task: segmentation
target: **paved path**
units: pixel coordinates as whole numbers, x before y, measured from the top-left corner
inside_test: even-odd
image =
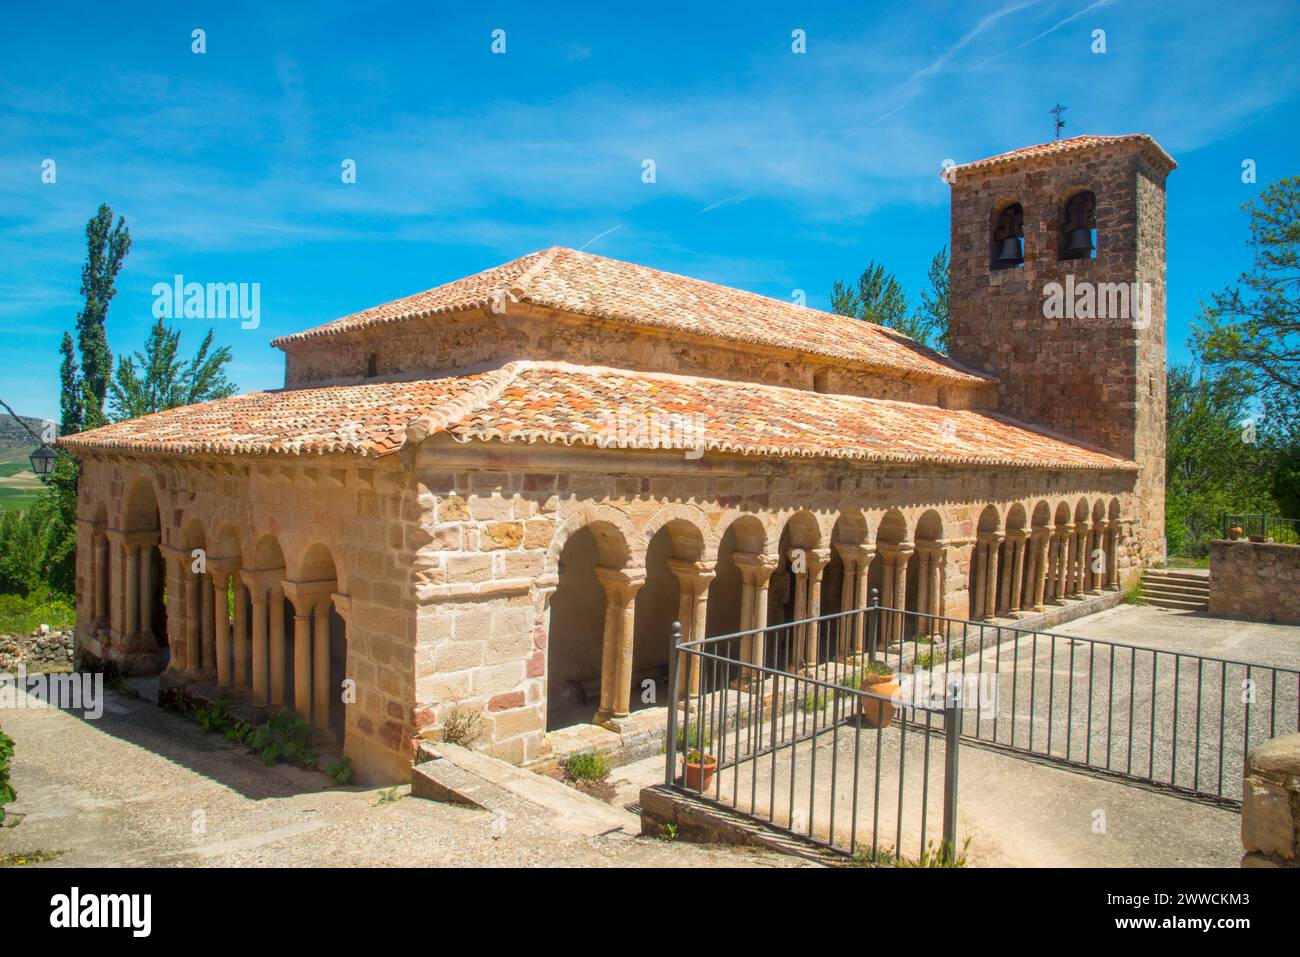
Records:
[[[20,800],[6,808],[23,816],[17,826],[0,828],[0,855],[41,850],[66,852],[44,866],[544,866],[799,866],[804,862],[771,853],[638,838],[628,834],[582,835],[560,832],[534,821],[507,819],[502,829],[487,812],[408,797],[382,804],[380,791],[331,787],[327,776],[279,765],[268,768],[249,753],[153,705],[108,692],[104,717],[93,722],[53,709],[0,710],[0,724],[17,742],[13,778]]]

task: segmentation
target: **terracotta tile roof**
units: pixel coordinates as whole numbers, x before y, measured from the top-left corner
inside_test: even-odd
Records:
[[[698,449],[777,458],[801,457],[1077,469],[1132,470],[1132,463],[1087,449],[990,414],[752,384],[564,364],[519,361],[489,372],[440,379],[264,392],[168,411],[59,440],[69,449],[116,449],[169,453],[288,454],[347,452],[378,457],[442,431],[461,442],[484,440],[629,448]]]
[[[69,449],[123,450],[183,454],[312,454],[344,452],[376,457],[395,451],[405,443],[407,425],[414,419],[470,393],[486,376],[473,375],[443,379],[318,387],[280,391],[257,392],[174,409],[59,438],[58,444]]]
[[[953,168],[958,171],[982,169],[1016,161],[1065,153],[1118,143],[1134,143],[1143,147],[1156,162],[1172,170],[1177,164],[1152,137],[1146,134],[1126,134],[1109,136],[1082,135],[1021,148],[991,157],[959,165]]]
[[[965,370],[945,357],[890,329],[740,290],[561,247],[552,247],[472,276],[273,341],[277,347],[315,337],[489,305],[502,293],[512,302],[527,303],[590,317],[808,353],[895,372],[974,383],[991,381],[988,377]]]

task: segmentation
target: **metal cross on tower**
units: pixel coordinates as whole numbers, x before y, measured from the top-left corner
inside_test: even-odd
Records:
[[[1061,114],[1066,111],[1067,107],[1062,106],[1058,101],[1054,108],[1048,112],[1055,116],[1055,139],[1059,140],[1061,131],[1064,128],[1065,124],[1061,118]]]

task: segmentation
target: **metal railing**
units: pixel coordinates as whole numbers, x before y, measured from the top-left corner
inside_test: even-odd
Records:
[[[1234,514],[1224,512],[1222,520],[1222,537],[1229,540],[1232,536],[1231,529],[1241,527],[1241,537],[1254,537],[1267,541],[1284,544],[1300,544],[1300,519],[1290,519],[1260,513],[1252,514],[1248,513]]]
[[[671,656],[665,784],[821,846],[877,864],[905,859],[950,862],[955,858],[958,765],[962,714],[957,699],[900,705],[892,688],[871,684],[881,621],[878,608],[867,608],[735,634],[682,642],[679,623],[673,623],[675,654]],[[931,794],[942,796],[936,810]]]
[[[898,670],[924,674],[933,685],[936,673],[946,678],[995,677],[996,694],[980,696],[961,733],[966,740],[1227,804],[1240,804],[1244,763],[1252,748],[1278,735],[1300,731],[1300,670],[1147,646],[904,612],[905,632],[921,637],[890,648]]]

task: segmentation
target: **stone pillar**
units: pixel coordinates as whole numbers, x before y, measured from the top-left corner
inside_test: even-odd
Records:
[[[235,689],[242,691],[248,688],[250,642],[248,622],[248,591],[240,573],[234,574],[234,604],[232,646],[233,668],[233,684]]]
[[[1040,612],[1045,610],[1045,597],[1049,576],[1049,556],[1052,534],[1049,528],[1035,528],[1032,534],[1031,538],[1034,555],[1034,575],[1032,585],[1032,604],[1035,611]]]
[[[202,667],[202,658],[200,644],[200,620],[202,607],[199,576],[192,571],[188,565],[182,564],[182,572],[184,576],[184,618],[186,651],[185,655],[187,671],[198,673]]]
[[[1077,527],[1071,524],[1060,527],[1064,538],[1062,552],[1064,567],[1062,574],[1062,586],[1060,596],[1062,598],[1072,597],[1075,590],[1075,578],[1077,570]]]
[[[929,619],[919,619],[920,624],[919,637],[934,637],[943,634],[942,623],[937,620],[943,613],[943,572],[947,542],[942,539],[915,543],[920,562],[918,582],[918,611],[933,617]]]
[[[269,586],[268,627],[268,636],[269,651],[268,657],[270,702],[274,705],[285,705],[287,696],[286,639],[284,624],[285,598],[282,582],[274,582]]]
[[[1092,535],[1089,553],[1089,571],[1090,593],[1094,595],[1101,595],[1108,566],[1108,557],[1105,546],[1107,521],[1099,520],[1092,525]],[[1101,571],[1093,571],[1094,555],[1098,550],[1102,552],[1103,563]]]
[[[311,632],[313,604],[301,600],[294,600],[294,708],[300,716],[307,720],[311,718],[310,660]]]
[[[835,545],[843,563],[844,575],[842,590],[842,610],[858,610],[867,607],[869,600],[869,583],[868,570],[875,551],[873,545],[840,543]],[[843,655],[861,656],[864,652],[866,619],[864,613],[857,613],[848,620],[849,633],[841,638],[841,651]]]
[[[94,541],[93,597],[94,611],[94,631],[99,632],[106,628],[108,601],[108,538],[103,532],[96,534]]]
[[[985,605],[987,584],[986,577],[986,551],[988,546],[987,537],[977,536],[971,554],[972,619],[982,619]]]
[[[241,577],[251,605],[251,631],[250,640],[251,650],[252,694],[259,703],[269,702],[268,659],[268,585],[265,579],[260,580],[256,572],[242,571]]]
[[[153,556],[154,542],[149,542],[139,546],[139,632],[141,636],[153,640]]]
[[[1010,582],[1007,608],[1010,613],[1014,615],[1020,611],[1023,591],[1023,580],[1026,557],[1026,548],[1027,534],[1022,528],[1008,533],[1008,553],[1012,561],[1011,574],[1007,576]]]
[[[209,573],[212,589],[212,622],[214,641],[215,666],[218,686],[225,688],[232,687],[229,591],[229,584],[234,568],[231,564],[209,560]]]
[[[761,665],[764,661],[765,649],[765,635],[760,631],[767,626],[768,602],[768,589],[771,576],[779,564],[779,556],[733,551],[732,559],[739,569],[742,579],[742,612],[740,624],[740,631],[755,631],[760,633],[741,639],[740,656],[742,660]]]
[[[666,562],[679,582],[679,604],[678,619],[681,623],[683,643],[704,637],[707,608],[707,589],[715,574],[715,562],[691,561],[673,558]],[[678,667],[679,695],[694,696],[699,692],[702,671],[698,657],[688,655],[689,663],[679,658]]]
[[[1088,566],[1087,544],[1088,534],[1088,525],[1084,523],[1076,526],[1075,539],[1075,562],[1072,595],[1078,598],[1082,598],[1087,588],[1086,577]]]
[[[1118,561],[1118,545],[1122,529],[1121,522],[1117,519],[1108,522],[1107,551],[1107,562],[1106,587],[1111,590],[1119,590]]]
[[[903,542],[891,546],[892,564],[886,570],[892,581],[891,593],[894,612],[888,616],[891,620],[890,637],[891,642],[896,644],[903,641],[906,604],[906,576],[908,561],[914,550],[913,543]]]
[[[1005,536],[999,532],[988,533],[986,555],[985,578],[986,582],[985,593],[985,604],[983,618],[988,619],[996,617],[997,610],[998,586],[1000,575],[999,563],[1000,559],[1000,548]]]
[[[594,569],[606,595],[602,648],[602,660],[599,710],[593,718],[593,723],[602,724],[613,718],[626,717],[630,712],[634,634],[635,596],[645,582],[645,569],[619,569],[599,565]]]
[[[214,594],[211,585],[211,576],[205,573],[199,576],[200,628],[200,639],[202,650],[202,669],[209,672],[216,672],[216,659],[214,637],[215,615],[213,607]]]
[[[823,573],[830,560],[830,550],[823,548],[806,550],[807,578],[805,593],[807,605],[803,618],[814,619],[821,615],[821,596]],[[820,625],[814,621],[805,625],[803,629],[803,649],[800,659],[804,667],[814,669],[819,665],[819,649]]]
[[[320,731],[326,731],[329,726],[330,702],[335,689],[332,688],[330,678],[330,619],[331,599],[329,595],[318,596],[314,609],[313,670],[312,684],[313,692],[313,726]]]
[[[1249,754],[1244,771],[1240,834],[1245,853],[1241,861],[1241,867],[1294,868],[1300,865],[1300,734],[1289,734],[1266,741]]]
[[[322,729],[328,724],[328,623],[329,597],[337,586],[334,580],[301,582],[284,579],[281,583],[282,594],[292,602],[294,611],[293,665],[294,685],[294,709],[303,719]],[[271,615],[272,646],[271,651],[271,694],[273,704],[277,695],[276,678],[276,651],[274,641],[276,613],[276,589],[272,588]],[[281,677],[279,696],[284,698],[284,685]],[[322,704],[325,717],[323,725],[319,720]],[[313,655],[313,624],[317,651]],[[283,621],[283,609],[281,605],[279,619]],[[323,602],[323,614],[317,613]],[[317,679],[313,689],[313,674]],[[281,654],[284,645],[280,642]]]
[[[129,540],[124,542],[123,551],[125,552],[124,615],[122,638],[127,641],[135,637],[139,630],[140,567],[139,562],[140,547]]]

